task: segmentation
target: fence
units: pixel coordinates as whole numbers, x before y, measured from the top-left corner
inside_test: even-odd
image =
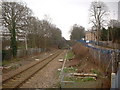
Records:
[[[34,55],[32,54],[39,53],[45,51],[45,49],[43,48],[29,48],[28,50],[22,49],[24,50],[17,50],[17,57],[21,57],[29,55]],[[12,58],[12,55],[11,50],[2,50],[2,60],[8,60]]]
[[[107,73],[108,69],[111,69],[111,74],[112,72],[111,77],[111,88],[120,88],[120,49],[109,49],[94,45],[93,43],[93,45],[89,43],[88,44],[84,41],[78,41],[81,42],[84,46],[89,48],[89,51],[93,58],[97,60],[108,67],[106,67],[106,71]]]
[[[119,48],[120,50],[120,44],[116,43],[114,43],[111,41],[99,41],[103,44],[101,45],[107,46],[113,48]]]
[[[89,47],[89,51],[90,53],[94,58],[95,59],[100,61],[98,62],[102,62],[100,63],[107,65],[106,71],[107,70],[108,70],[109,67],[112,71],[113,72],[115,72],[116,73],[118,69],[118,62],[120,62],[120,50],[115,49],[117,50],[109,49],[107,49],[93,46],[86,45],[84,46]]]
[[[89,50],[90,54],[94,57],[93,58],[98,60],[104,64],[109,64],[109,67],[113,68],[111,67],[111,66],[115,67],[112,69],[115,69],[112,71],[117,72],[118,66],[118,62],[120,62],[120,49],[111,49],[99,46],[97,45],[101,45],[104,43],[100,42],[99,43],[94,41],[90,41],[89,43],[86,43],[86,41],[80,40],[78,41],[84,45],[84,46],[89,48]]]
[[[18,50],[17,53],[17,57],[22,57],[26,55],[31,55],[37,53],[39,53],[45,50],[41,49],[42,48],[30,48],[26,51],[27,50]]]

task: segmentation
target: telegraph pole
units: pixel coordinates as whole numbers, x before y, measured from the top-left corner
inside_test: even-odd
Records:
[[[97,6],[98,11],[97,14],[97,32],[98,36],[97,34],[98,38],[97,36],[98,41],[98,45],[99,43],[100,35],[99,37],[100,33],[100,27],[99,23],[100,25],[99,16],[98,14],[100,10],[98,9],[101,9],[101,6]]]
[[[28,50],[27,39],[27,32],[25,35],[25,44],[26,52]]]
[[[45,32],[44,38],[44,42],[45,46],[44,44],[45,48],[45,56],[46,54],[46,40],[47,34]]]

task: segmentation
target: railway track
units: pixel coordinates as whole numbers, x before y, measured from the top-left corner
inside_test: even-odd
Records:
[[[19,73],[18,73],[11,77],[3,81],[2,82],[2,88],[19,88],[21,86],[28,80],[32,77],[39,71],[43,68],[49,63],[62,53],[62,51],[57,51],[57,52],[50,56],[42,60],[28,68],[27,68]]]

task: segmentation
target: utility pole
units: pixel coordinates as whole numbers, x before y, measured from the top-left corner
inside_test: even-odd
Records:
[[[101,7],[102,6],[97,6],[98,11],[97,12],[97,32],[98,36],[97,34],[98,38],[98,46],[99,46],[100,34],[100,26],[99,15]],[[99,54],[99,63],[100,61],[100,51],[98,52]]]
[[[109,28],[108,30],[108,45],[109,43]]]
[[[27,33],[25,31],[25,46],[26,54],[27,56],[28,49],[27,38]]]
[[[45,56],[46,54],[46,40],[47,34],[45,32],[44,38],[44,42],[45,46],[44,44],[45,48]]]
[[[100,33],[100,24],[99,26],[100,23],[99,18],[99,14],[101,7],[102,6],[97,6],[98,11],[97,14],[97,33],[98,45],[99,43],[100,35],[99,37]]]
[[[26,52],[28,50],[27,39],[27,32],[25,35],[25,44]]]
[[[111,73],[111,88],[115,88],[115,85],[116,83],[115,82],[116,73],[114,72],[114,63],[115,63],[115,52],[114,51],[112,52],[112,73]],[[112,30],[114,28],[114,25],[113,26],[114,22],[112,21]],[[115,12],[113,11],[113,17],[115,15]],[[112,35],[112,39],[113,39],[113,35]],[[114,48],[114,44],[113,44],[113,48]],[[114,49],[113,49],[114,50]]]

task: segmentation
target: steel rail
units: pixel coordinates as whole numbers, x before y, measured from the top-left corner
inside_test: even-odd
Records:
[[[44,67],[58,56],[61,54],[61,51],[57,51],[59,52],[55,53],[52,55],[46,58],[35,64],[30,67],[28,67],[28,68],[24,70],[19,73],[18,73],[11,77],[7,79],[2,82],[3,88],[19,88],[22,84],[23,86],[23,82],[24,83],[32,77],[39,71],[44,68]],[[26,77],[24,75],[26,72],[30,73],[28,72],[32,73]],[[9,82],[11,84],[12,83],[12,85],[11,86],[13,87],[10,87],[9,86]],[[23,73],[23,77],[19,77],[22,76]],[[33,69],[34,67],[35,69],[36,70]],[[14,86],[13,84],[14,82]],[[34,71],[31,71],[32,70]],[[20,79],[22,80],[19,80]]]

